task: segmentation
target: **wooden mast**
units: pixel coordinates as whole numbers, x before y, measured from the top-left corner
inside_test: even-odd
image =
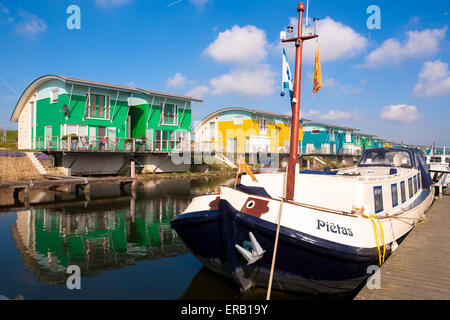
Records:
[[[287,180],[286,189],[286,199],[291,200],[294,198],[295,182],[295,168],[298,161],[298,151],[299,123],[301,87],[301,75],[302,57],[303,41],[318,37],[317,35],[306,36],[302,36],[303,13],[305,10],[304,2],[300,2],[297,8],[299,15],[297,33],[297,37],[281,41],[284,42],[295,42],[296,50],[295,72],[294,79],[294,95],[292,101],[292,116],[291,127],[290,150],[290,156],[288,162]]]

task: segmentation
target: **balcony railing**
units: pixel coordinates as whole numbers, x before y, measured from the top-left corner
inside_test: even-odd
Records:
[[[137,152],[141,151],[158,152],[177,152],[190,151],[191,148],[189,139],[181,140],[153,140],[129,138],[123,138],[92,136],[83,136],[79,137],[67,136],[49,136],[45,137],[37,137],[32,140],[32,149],[41,150],[50,150],[76,152],[77,151],[103,151],[116,152],[120,151]]]

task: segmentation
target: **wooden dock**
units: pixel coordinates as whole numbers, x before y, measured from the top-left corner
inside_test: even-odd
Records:
[[[380,289],[369,289],[365,285],[354,300],[450,300],[450,193],[448,189],[437,201],[428,221],[415,227],[381,268],[381,284]]]
[[[5,182],[0,183],[0,189],[12,189],[14,200],[16,204],[22,204],[19,200],[19,194],[22,190],[24,193],[24,201],[26,206],[28,206],[28,191],[32,188],[46,188],[65,186],[75,186],[77,194],[82,193],[89,193],[90,189],[90,185],[97,184],[120,184],[121,191],[125,185],[130,184],[134,186],[136,179],[133,177],[100,177],[98,178],[84,177],[64,176],[60,175],[48,175],[48,174],[43,176],[49,179],[47,180],[33,180],[27,181]]]

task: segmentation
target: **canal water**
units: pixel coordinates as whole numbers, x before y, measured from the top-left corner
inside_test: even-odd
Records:
[[[234,178],[202,178],[191,180],[185,179],[150,181],[138,184],[134,192],[130,189],[120,190],[119,185],[92,185],[89,195],[78,195],[72,190],[33,190],[29,198],[32,209],[0,213],[0,294],[10,298],[21,297],[27,299],[265,299],[266,289],[255,288],[244,294],[240,293],[234,281],[211,273],[192,255],[170,226],[170,221],[185,209],[194,196],[210,191],[216,191],[220,185],[233,185]],[[70,265],[79,266],[81,273],[80,289],[68,290],[67,281],[71,274],[65,273]],[[298,299],[313,298],[273,291],[272,299]]]

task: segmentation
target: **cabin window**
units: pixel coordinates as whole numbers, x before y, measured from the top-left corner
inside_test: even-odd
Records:
[[[418,189],[418,185],[417,176],[418,175],[414,176],[414,193],[417,193]]]
[[[422,186],[421,185],[421,174],[419,171],[418,178],[418,189],[420,190]]]
[[[398,204],[398,187],[397,183],[391,185],[392,204],[392,207],[396,207]]]
[[[58,97],[59,89],[55,88],[57,89],[52,89],[50,92],[50,102],[51,104],[59,102],[58,101]]]
[[[412,178],[409,178],[408,181],[409,197],[412,198],[413,194],[413,185]]]
[[[267,119],[263,118],[262,118],[260,119],[259,120],[259,133],[262,134],[267,134],[268,132],[268,123]]]
[[[318,129],[314,129],[310,132],[313,134],[319,134],[320,132],[320,130]]]
[[[406,194],[405,185],[405,181],[401,181],[400,186],[401,184],[401,200],[403,204],[406,200]]]
[[[450,157],[446,157],[448,158],[445,158],[445,162],[448,163],[450,163]]]
[[[110,95],[86,94],[86,101],[87,117],[89,118],[106,120],[110,120]]]
[[[178,123],[178,105],[176,104],[163,104],[162,107],[162,124],[175,125],[179,124]]]
[[[374,199],[375,209],[375,213],[379,213],[379,212],[383,211],[383,201],[382,190],[382,186],[375,186],[374,189]]]

